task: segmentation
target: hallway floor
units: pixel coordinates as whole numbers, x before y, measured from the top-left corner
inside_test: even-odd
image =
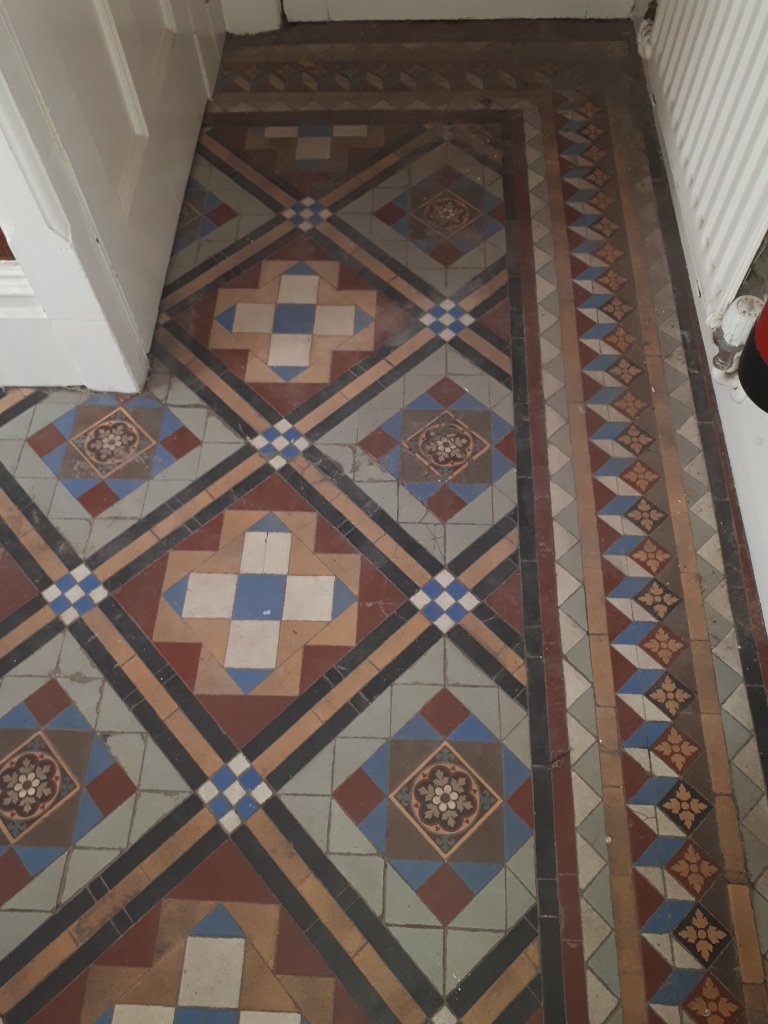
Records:
[[[5,1024],[561,1024],[734,1024],[768,1020],[763,958],[768,949],[767,648],[639,62],[624,25],[478,24],[467,26],[319,26],[287,30],[277,41],[231,40],[195,156],[158,325],[151,378],[141,397],[25,389],[0,394],[0,1008]]]

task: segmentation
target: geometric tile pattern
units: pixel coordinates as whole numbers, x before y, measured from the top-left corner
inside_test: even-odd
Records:
[[[449,924],[489,883],[532,835],[531,771],[447,690],[442,690],[334,790],[334,799],[386,860],[444,926]]]
[[[380,462],[382,466],[442,521],[450,519],[511,470],[514,457],[514,435],[511,425],[471,396],[448,378],[444,378],[386,421],[360,443],[361,448]]]
[[[93,396],[30,437],[27,442],[67,489],[91,515],[97,516],[198,446],[200,441],[176,416],[153,399],[138,397],[121,403],[105,396]]]
[[[85,564],[82,563],[74,569],[57,580],[41,594],[59,617],[63,623],[69,624],[99,603],[107,596],[107,592],[96,577],[90,572]]]
[[[222,728],[238,743],[244,743],[297,699],[314,681],[405,599],[394,587],[306,502],[286,486],[277,487],[278,477],[249,492],[200,529],[178,543],[114,593],[118,601]]]
[[[270,788],[242,754],[238,754],[227,764],[218,769],[209,780],[200,787],[198,793],[208,807],[216,816],[229,834],[243,822],[248,820],[272,794]]]
[[[574,1020],[737,1024],[765,1019],[768,940],[765,636],[677,241],[642,82],[626,56],[625,30],[605,25],[587,49],[571,28],[534,29],[468,26],[334,35],[333,43],[297,28],[281,41],[230,43],[196,151],[158,320],[150,379],[139,397],[25,388],[0,392],[0,958],[0,1012],[8,1023],[329,1024]]]
[[[418,608],[444,633],[480,603],[467,589],[463,583],[446,570],[442,570],[435,578],[427,582],[410,600]]]

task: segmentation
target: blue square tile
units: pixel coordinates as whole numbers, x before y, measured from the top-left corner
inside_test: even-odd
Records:
[[[232,618],[236,620],[249,619],[267,619],[275,621],[282,619],[286,582],[286,577],[281,575],[256,575],[246,574],[239,577],[237,583]]]
[[[423,592],[428,596],[433,599],[439,596],[443,592],[443,587],[434,579],[430,579],[422,588]]]
[[[466,587],[460,580],[455,580],[446,588],[448,594],[452,597],[457,600],[464,596],[468,592]]]
[[[68,573],[55,582],[56,584],[62,592],[65,592],[78,583],[71,574]]]
[[[463,607],[457,603],[451,606],[446,613],[454,622],[460,621],[467,613]]]
[[[88,611],[94,607],[94,603],[90,596],[86,594],[75,602],[74,607],[81,615]]]
[[[221,794],[220,794],[212,800],[208,806],[212,813],[219,819],[231,809],[231,803]]]
[[[65,596],[61,595],[52,602],[50,606],[53,611],[57,614],[61,614],[71,606],[70,602]]]
[[[313,332],[316,308],[314,304],[279,304],[276,306],[272,330],[274,334],[309,334]]]
[[[243,820],[247,820],[257,810],[259,806],[250,795],[246,795],[235,805],[235,809]]]
[[[207,1011],[205,1008],[193,1007],[176,1007],[174,1015],[174,1024],[206,1024],[206,1017]]]
[[[435,622],[443,614],[443,610],[434,601],[431,602],[422,609],[423,613],[430,621]]]
[[[251,766],[238,777],[241,784],[245,789],[254,789],[262,780],[260,774]]]
[[[97,587],[99,586],[99,581],[92,573],[79,583],[81,587],[86,593],[89,593]]]
[[[231,769],[228,766],[224,765],[211,777],[214,784],[221,790],[225,789],[235,781],[235,776]]]

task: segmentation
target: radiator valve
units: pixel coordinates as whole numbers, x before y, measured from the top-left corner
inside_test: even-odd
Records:
[[[721,323],[714,329],[714,338],[718,351],[713,359],[713,367],[719,374],[731,374],[736,370],[738,359],[765,304],[763,299],[748,294],[737,298],[728,306],[723,315]]]

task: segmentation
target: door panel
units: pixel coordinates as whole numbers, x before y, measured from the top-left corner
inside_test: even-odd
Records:
[[[4,15],[18,39],[31,76],[63,146],[92,225],[92,241],[111,267],[117,298],[128,309],[147,348],[150,341],[180,207],[204,107],[215,82],[224,36],[220,0],[0,0],[0,16]]]

